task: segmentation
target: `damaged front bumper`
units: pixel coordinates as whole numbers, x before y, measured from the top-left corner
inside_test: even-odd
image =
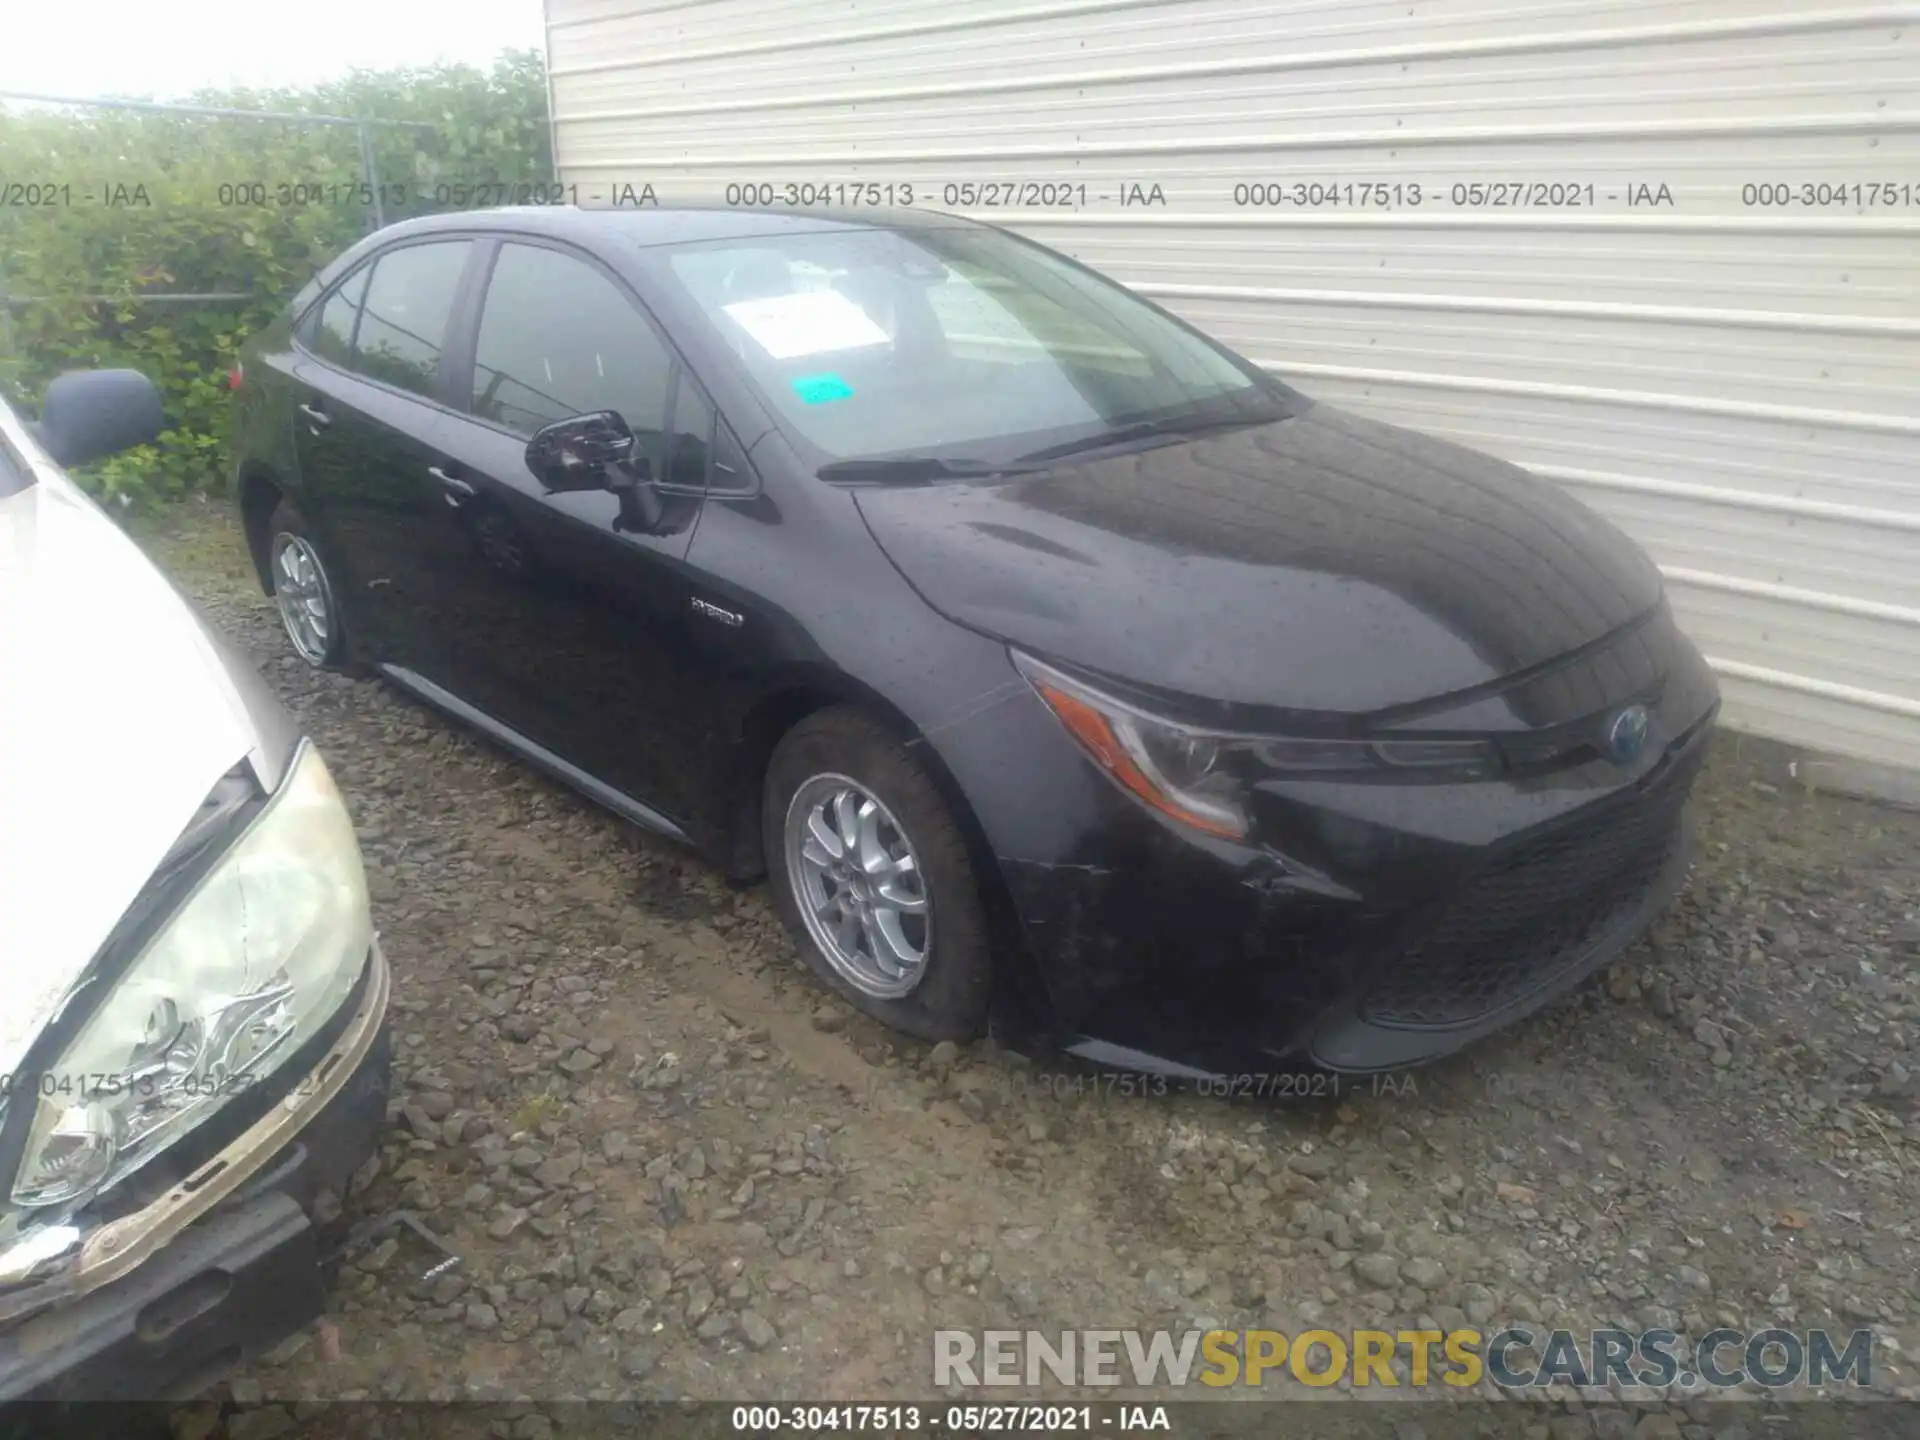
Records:
[[[190,1397],[318,1316],[323,1303],[323,1269],[314,1215],[319,1196],[338,1193],[371,1152],[384,1119],[389,1086],[388,967],[376,941],[351,1016],[315,1063],[286,1082],[286,1093],[228,1145],[141,1209],[95,1228],[63,1226],[38,1241],[38,1255],[0,1257],[19,1268],[32,1259],[31,1277],[0,1273],[0,1401],[166,1400]]]
[[[1130,833],[1134,849],[1122,865],[1063,865],[1001,860],[1028,943],[1041,963],[1054,1030],[1044,1041],[1096,1064],[1193,1080],[1285,1075],[1309,1070],[1378,1075],[1432,1062],[1540,1008],[1622,952],[1670,902],[1684,881],[1690,847],[1683,806],[1703,758],[1711,723],[1704,718],[1680,736],[1642,774],[1530,826],[1511,819],[1546,798],[1538,791],[1480,804],[1493,839],[1478,845],[1426,838],[1407,819],[1449,801],[1438,790],[1390,803],[1405,826],[1343,824],[1341,840],[1388,858],[1374,884],[1333,867],[1303,867],[1243,847],[1184,836],[1144,818],[1113,818],[1108,834]]]
[[[1681,887],[1689,853],[1684,809],[1719,708],[1713,674],[1662,610],[1595,651],[1488,693],[1460,696],[1421,721],[1439,734],[1486,729],[1512,753],[1498,775],[1443,783],[1276,773],[1249,784],[1250,839],[1223,839],[1166,818],[1111,781],[1041,702],[1015,692],[939,732],[940,752],[978,818],[1013,920],[994,980],[994,1033],[1018,1050],[1063,1050],[1099,1065],[1201,1081],[1295,1079],[1305,1071],[1379,1075],[1434,1061],[1552,1001],[1632,943]],[[1631,704],[1648,710],[1645,743],[1623,756],[1594,740]]]

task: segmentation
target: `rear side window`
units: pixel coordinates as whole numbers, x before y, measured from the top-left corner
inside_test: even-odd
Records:
[[[669,350],[619,287],[586,262],[547,248],[509,243],[500,249],[485,298],[476,343],[472,404],[473,415],[528,437],[546,424],[575,415],[608,410],[618,411],[638,439],[640,451],[658,475],[672,366]]]
[[[345,367],[350,360],[355,327],[359,316],[369,270],[363,266],[347,278],[314,313],[303,339],[318,357]]]
[[[420,395],[431,395],[435,388],[449,320],[459,284],[472,244],[465,240],[406,246],[383,254],[374,263],[366,291],[350,367],[363,375]]]

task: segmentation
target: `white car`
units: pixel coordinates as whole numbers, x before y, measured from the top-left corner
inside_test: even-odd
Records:
[[[320,1313],[323,1289],[319,1228],[384,1124],[389,1061],[387,968],[374,936],[360,851],[348,813],[321,757],[240,654],[215,634],[139,550],[62,472],[156,436],[161,402],[146,377],[125,370],[69,373],[49,386],[40,422],[31,426],[0,402],[0,1399],[164,1399],[194,1393]]]

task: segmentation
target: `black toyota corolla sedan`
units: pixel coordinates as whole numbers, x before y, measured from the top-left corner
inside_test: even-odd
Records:
[[[234,476],[253,558],[301,658],[373,671],[637,823],[694,845],[740,882],[763,877],[819,979],[877,1018],[922,1038],[966,1038],[987,1028],[1114,1066],[1204,1076],[1384,1071],[1434,1058],[1543,1004],[1622,949],[1674,893],[1686,865],[1682,809],[1718,699],[1714,679],[1669,615],[1656,567],[1614,527],[1557,489],[1488,456],[1318,404],[1116,283],[1006,230],[938,215],[517,209],[414,220],[371,235],[323,272],[241,356]]]

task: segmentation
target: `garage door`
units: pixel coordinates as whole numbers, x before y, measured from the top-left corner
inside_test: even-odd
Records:
[[[639,197],[780,205],[910,203],[1001,221],[1104,269],[1328,401],[1464,441],[1529,466],[1610,516],[1645,544],[1664,568],[1677,613],[1723,677],[1729,724],[1823,751],[1920,768],[1920,7],[1821,0],[1184,0],[849,0],[823,7],[776,0],[546,0],[557,160],[585,205]]]

